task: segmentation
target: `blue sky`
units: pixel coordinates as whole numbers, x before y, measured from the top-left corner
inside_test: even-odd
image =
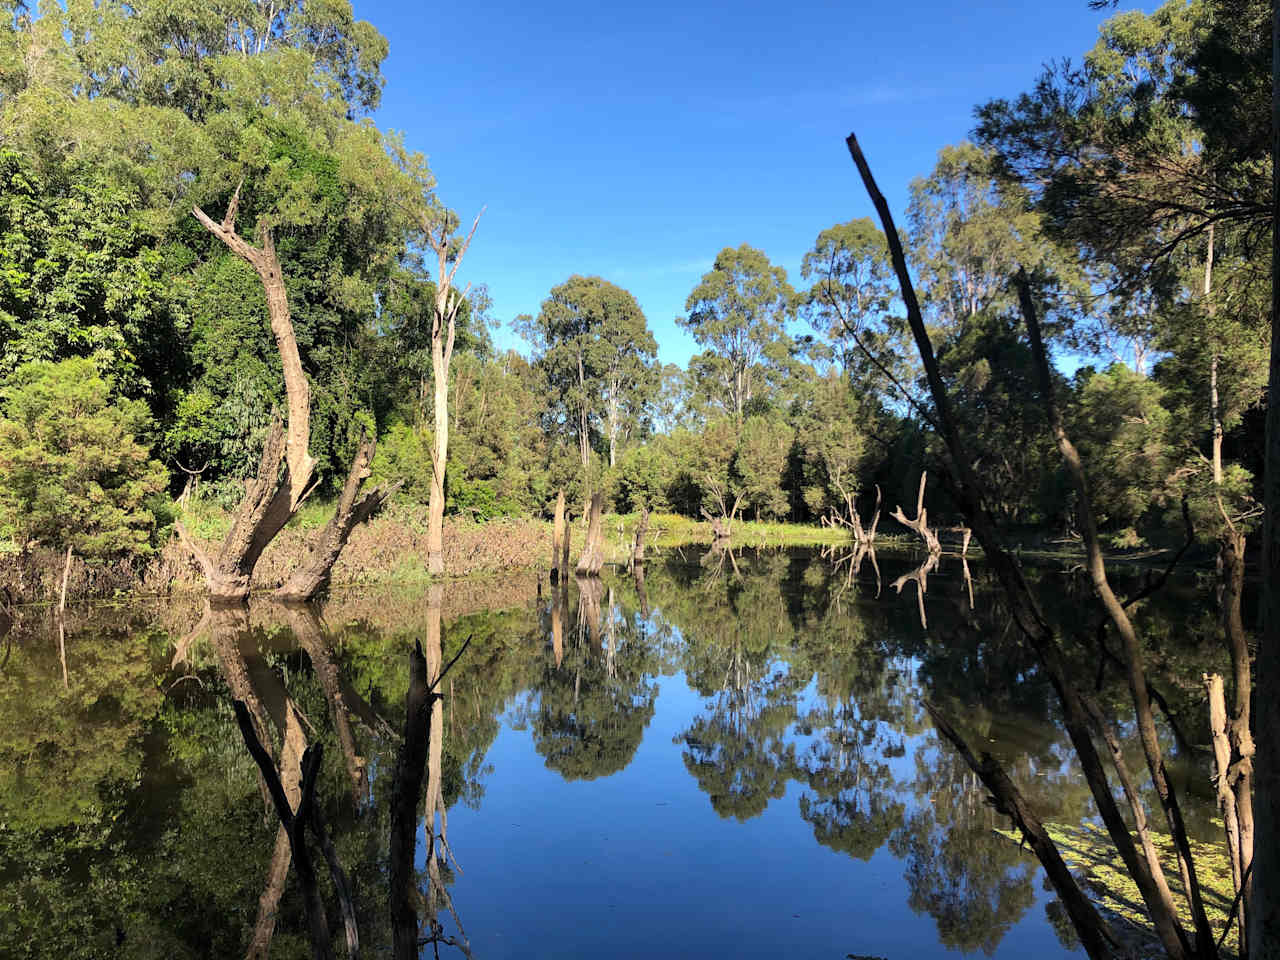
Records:
[[[698,347],[675,323],[687,296],[720,249],[746,242],[763,250],[798,285],[800,260],[822,228],[873,212],[842,142],[854,130],[896,215],[901,217],[911,178],[929,173],[939,148],[967,137],[976,103],[1029,89],[1045,61],[1087,51],[1105,15],[1089,10],[1086,0],[982,3],[869,3],[652,2],[627,7],[570,0],[546,4],[477,1],[450,5],[390,0],[355,0],[356,15],[375,24],[391,42],[378,126],[402,131],[409,146],[428,154],[441,198],[468,223],[482,205],[488,208],[459,277],[488,284],[499,321],[498,346],[528,350],[509,328],[511,317],[536,310],[551,288],[574,273],[597,274],[635,293],[659,342],[661,360],[683,364]]]

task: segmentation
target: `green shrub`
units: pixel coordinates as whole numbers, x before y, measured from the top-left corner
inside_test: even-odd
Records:
[[[17,368],[0,391],[0,526],[9,528],[19,547],[35,541],[72,548],[81,555],[92,557],[149,552],[157,523],[155,498],[166,488],[167,476],[162,466],[150,458],[149,447],[142,442],[153,426],[145,403],[115,395],[91,359],[74,358],[55,363],[31,362]]]

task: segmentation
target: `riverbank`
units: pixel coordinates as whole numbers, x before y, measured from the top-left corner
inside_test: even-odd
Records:
[[[389,586],[429,582],[426,545],[427,511],[423,504],[396,503],[353,532],[332,572],[332,586]],[[450,516],[444,526],[445,567],[450,580],[512,570],[544,570],[550,566],[552,523],[538,518],[501,518],[480,522]],[[204,584],[199,567],[174,535],[152,556],[91,563],[73,555],[67,586],[69,599],[101,599],[125,595],[152,596],[203,592]],[[60,592],[66,554],[56,549],[37,547],[20,563],[16,550],[0,551],[0,584],[16,602],[57,602]],[[256,591],[269,591],[286,579],[313,533],[330,519],[330,504],[308,504],[265,550],[255,571],[253,584]],[[850,542],[845,531],[825,527],[740,521],[734,525],[732,543],[736,547],[835,546]],[[712,542],[711,524],[678,515],[653,514],[645,544],[650,548],[675,548]],[[211,503],[200,503],[183,512],[181,519],[193,539],[208,552],[215,552],[231,524],[232,513]],[[631,556],[639,515],[610,515],[604,518],[606,562],[626,564]],[[576,559],[586,533],[581,521],[571,524],[571,556]],[[907,538],[881,538],[886,544],[909,545]]]

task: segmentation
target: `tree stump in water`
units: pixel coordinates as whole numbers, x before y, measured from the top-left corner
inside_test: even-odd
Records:
[[[565,500],[563,488],[558,493],[555,506],[553,525],[553,546],[550,578],[552,584],[557,584],[567,577],[568,532],[565,514]]]
[[[578,561],[575,572],[578,577],[594,577],[599,575],[604,562],[603,539],[603,530],[601,521],[602,505],[602,497],[598,492],[591,496],[585,545]]]

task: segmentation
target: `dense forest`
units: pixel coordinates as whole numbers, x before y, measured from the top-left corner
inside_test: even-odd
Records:
[[[879,487],[887,507],[912,501],[922,469],[937,469],[932,413],[881,229],[867,219],[819,225],[796,278],[749,244],[724,249],[688,296],[681,323],[702,349],[684,368],[659,362],[656,339],[635,297],[607,278],[573,275],[549,290],[536,316],[493,317],[483,277],[473,277],[457,303],[453,364],[434,365],[431,337],[441,271],[457,270],[464,237],[422,155],[368,119],[379,103],[388,41],[343,2],[258,4],[76,3],[36,10],[7,3],[0,43],[0,544],[69,547],[88,557],[153,551],[192,495],[233,509],[254,473],[274,412],[286,403],[263,287],[251,266],[192,217],[192,206],[222,212],[235,196],[243,235],[269,230],[284,274],[302,366],[310,385],[312,454],[319,493],[335,497],[363,436],[377,435],[373,480],[403,480],[397,499],[428,501],[437,405],[444,396],[450,440],[444,486],[446,512],[482,519],[507,514],[546,516],[560,488],[573,506],[596,490],[620,513],[645,508],[695,516],[737,502],[744,517],[814,523],[869,509]],[[1184,499],[1202,541],[1257,515],[1270,284],[1261,255],[1269,179],[1262,125],[1246,120],[1267,87],[1264,4],[1172,1],[1151,14],[1116,14],[1077,63],[1052,65],[1021,98],[978,105],[972,140],[941,149],[935,168],[912,183],[903,237],[943,376],[1000,520],[1051,537],[1076,531],[1075,497],[1053,450],[1010,277],[1019,265],[1031,270],[1071,435],[1089,464],[1099,520],[1116,548],[1180,540]],[[493,332],[508,321],[529,345],[526,353],[495,349]],[[928,489],[935,515],[956,515],[941,484]]]

